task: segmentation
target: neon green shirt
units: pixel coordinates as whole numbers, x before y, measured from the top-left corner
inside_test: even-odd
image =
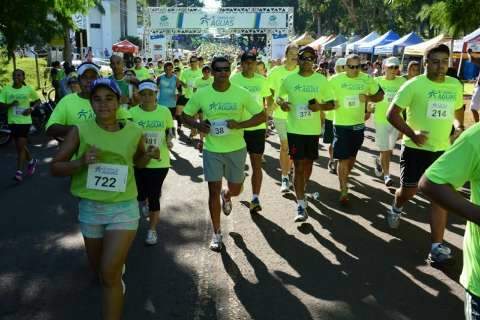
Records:
[[[247,110],[251,114],[255,115],[262,112],[263,108],[258,104],[248,91],[232,83],[229,88],[223,92],[216,91],[212,86],[204,88],[196,92],[188,102],[184,110],[185,114],[192,116],[202,110],[204,119],[209,121],[211,125],[210,133],[206,135],[205,150],[212,152],[224,153],[236,151],[246,147],[243,137],[243,129],[230,129],[226,127],[226,120],[234,120],[239,122],[244,119],[244,114]]]
[[[213,83],[213,77],[209,77],[208,79],[204,80],[202,75],[201,77],[195,79],[193,87],[197,89],[197,90],[210,85]]]
[[[109,77],[109,78],[115,81],[119,87],[121,91],[123,97],[124,96],[129,97],[129,84],[122,78],[121,80],[117,80],[113,75]]]
[[[449,138],[454,118],[454,111],[463,107],[463,89],[461,84],[457,79],[446,76],[444,83],[431,82],[426,75],[420,75],[405,83],[400,89],[394,98],[392,103],[403,109],[406,109],[407,115],[407,124],[415,131],[424,131],[428,132],[428,138],[426,144],[420,147],[413,143],[410,138],[404,135],[403,140],[404,145],[413,148],[425,150],[434,152],[446,150],[450,144]]]
[[[193,93],[194,83],[197,78],[203,76],[200,68],[197,68],[195,71],[189,68],[184,70],[183,70],[180,76],[180,80],[184,82],[186,86],[184,89],[184,94],[187,99],[191,98]]]
[[[136,78],[140,81],[148,79],[152,78],[151,77],[149,70],[145,67],[141,67],[140,69],[133,68],[132,70],[135,72],[136,76]]]
[[[375,123],[388,124],[387,116],[387,112],[390,105],[395,95],[406,80],[405,78],[397,76],[392,80],[387,80],[385,76],[375,78],[375,80],[384,92],[384,98],[382,101],[375,103],[375,110],[374,117]]]
[[[32,124],[32,120],[30,115],[25,116],[21,114],[30,107],[30,102],[33,102],[39,100],[39,97],[36,91],[32,87],[28,85],[24,85],[19,88],[15,88],[11,85],[8,85],[1,90],[0,95],[0,102],[7,104],[9,104],[16,100],[19,103],[9,108],[7,113],[8,119],[8,124]]]
[[[447,151],[434,163],[430,167],[425,173],[426,177],[433,182],[437,184],[449,184],[456,189],[462,187],[468,181],[470,181],[471,196],[470,201],[478,206],[480,203],[480,146],[478,142],[480,139],[480,125],[476,124],[463,133]],[[460,278],[460,282],[462,286],[476,296],[480,296],[480,226],[474,223],[467,221],[463,244],[463,269]]]
[[[282,66],[277,66],[271,69],[267,77],[269,83],[270,89],[274,90],[274,95],[275,93],[274,100],[278,97],[279,90],[283,81],[289,74],[294,73],[298,73],[299,69],[297,65],[292,71],[287,70],[284,65],[280,65]],[[287,113],[282,110],[277,105],[272,114],[273,118],[280,119],[287,119]]]
[[[168,147],[168,143],[166,135],[166,130],[173,127],[173,120],[169,110],[166,106],[157,105],[156,109],[152,111],[145,111],[138,106],[134,107],[129,110],[133,120],[142,130],[146,138],[147,144],[159,147],[160,151],[160,160],[155,159],[151,159],[146,168],[170,168],[170,153]]]
[[[291,103],[290,110],[287,114],[287,131],[290,133],[305,135],[320,135],[321,131],[321,116],[320,112],[312,112],[308,107],[308,100],[315,99],[320,103],[324,103],[328,101],[333,101],[334,97],[327,79],[322,75],[318,73],[314,73],[306,78],[297,73],[293,73],[285,78],[280,88],[278,95],[282,98]]]
[[[88,99],[81,98],[77,93],[72,93],[62,98],[53,111],[47,123],[46,128],[48,128],[54,124],[58,124],[68,126],[78,125],[81,122],[95,118],[94,112]],[[117,112],[117,119],[123,120],[131,118],[129,112],[124,108],[120,107]]]
[[[231,82],[249,91],[252,96],[257,102],[261,106],[263,106],[263,99],[272,95],[268,84],[267,79],[260,75],[255,73],[252,78],[248,78],[244,77],[242,73],[237,73],[230,78]],[[257,126],[245,129],[245,131],[264,130],[266,129],[266,123],[263,123]],[[244,118],[248,119],[251,118],[252,114],[246,113]]]
[[[136,152],[142,133],[141,129],[131,122],[126,122],[125,126],[120,130],[115,132],[109,132],[99,127],[94,119],[77,124],[79,135],[79,146],[75,157],[81,157],[91,146],[95,145],[98,151],[97,164],[102,166],[96,169],[93,165],[83,168],[72,176],[71,185],[71,190],[72,194],[80,198],[113,203],[135,199],[137,195],[137,190],[133,170],[133,158]]]
[[[337,105],[335,110],[334,125],[351,126],[365,123],[365,104],[360,102],[359,94],[373,95],[378,92],[379,88],[378,84],[370,77],[367,74],[361,73],[355,78],[348,77],[346,73],[339,73],[330,78],[330,83],[334,92]]]

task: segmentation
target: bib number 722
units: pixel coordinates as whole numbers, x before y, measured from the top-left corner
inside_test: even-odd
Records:
[[[117,179],[113,177],[97,176],[95,176],[95,185],[107,188],[116,188]]]

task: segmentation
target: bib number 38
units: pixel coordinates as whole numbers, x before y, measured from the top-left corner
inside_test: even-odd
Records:
[[[87,180],[87,188],[89,189],[113,192],[125,192],[127,183],[128,171],[128,166],[122,165],[104,164],[98,163],[100,164],[93,164],[89,165],[88,169]]]
[[[210,134],[214,136],[222,136],[227,135],[230,131],[230,130],[227,125],[227,121],[225,120],[217,120],[211,122]]]

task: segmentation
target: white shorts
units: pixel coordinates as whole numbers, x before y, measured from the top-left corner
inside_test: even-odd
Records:
[[[480,108],[480,85],[478,86],[476,86],[472,94],[471,102],[470,107],[471,110],[477,110],[477,112]]]
[[[376,131],[375,136],[375,143],[379,151],[386,151],[393,150],[399,135],[399,131],[392,126],[391,124],[387,123],[376,123],[375,126]]]

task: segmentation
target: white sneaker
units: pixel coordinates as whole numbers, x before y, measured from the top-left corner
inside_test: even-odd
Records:
[[[383,174],[381,165],[380,161],[378,157],[374,157],[374,170],[375,174],[377,177],[381,177]]]
[[[391,187],[393,185],[393,181],[390,176],[384,176],[384,183],[386,187]]]
[[[231,199],[229,200],[228,201],[225,197],[225,193],[226,191],[224,188],[221,192],[222,209],[224,214],[227,216],[231,213],[232,209],[232,203]]]
[[[209,248],[213,251],[217,252],[221,251],[221,250],[223,246],[222,238],[222,234],[220,233],[214,233],[211,240]]]
[[[157,244],[158,240],[158,236],[156,231],[154,230],[149,229],[147,233],[147,238],[146,236],[145,243],[148,245],[153,245]]]
[[[290,191],[290,184],[289,179],[285,178],[282,179],[282,180],[280,192],[282,193],[286,193]]]
[[[297,208],[297,214],[294,220],[294,222],[303,222],[307,220],[308,219],[308,215],[306,211],[306,209],[299,205]]]
[[[390,228],[395,229],[399,227],[400,220],[401,216],[401,212],[402,211],[398,212],[391,207],[387,215],[387,222]]]

